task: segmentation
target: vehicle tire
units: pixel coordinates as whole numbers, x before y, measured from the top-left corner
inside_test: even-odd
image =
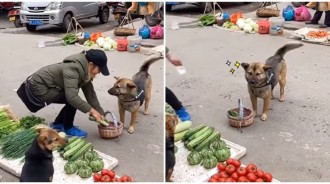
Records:
[[[172,10],[172,6],[174,5],[168,4],[167,3],[165,7],[167,12],[170,12]]]
[[[108,8],[104,8],[100,11],[99,20],[101,24],[107,23],[110,15],[109,13],[109,9]]]
[[[26,29],[31,32],[35,32],[37,27],[36,25],[32,25],[26,24]]]
[[[212,11],[212,9],[213,3],[201,2],[200,5],[201,11],[204,12],[205,8],[206,8],[205,14],[206,13],[208,13]]]
[[[72,25],[70,23],[72,19],[72,15],[69,13],[67,13],[64,17],[63,19],[62,26],[61,26],[63,30],[63,31],[68,32],[66,31],[70,32],[72,29]]]
[[[22,24],[19,16],[18,15],[15,19],[14,24],[16,28],[24,27],[23,26],[23,24]]]
[[[308,3],[304,2],[291,2],[291,4],[295,7],[300,7],[301,5],[305,5]]]

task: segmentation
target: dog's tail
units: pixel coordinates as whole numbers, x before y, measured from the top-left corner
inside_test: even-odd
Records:
[[[277,50],[275,54],[275,56],[281,56],[279,57],[283,58],[285,54],[289,51],[300,47],[304,45],[303,44],[298,42],[291,42],[289,43],[288,43],[282,47]]]
[[[146,59],[146,60],[140,68],[139,72],[140,70],[140,72],[143,71],[148,72],[150,65],[154,63],[156,61],[163,58],[163,55],[159,54],[153,54],[153,55]]]

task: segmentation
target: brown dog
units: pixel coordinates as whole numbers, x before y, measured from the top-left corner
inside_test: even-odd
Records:
[[[160,59],[164,57],[160,54],[155,54],[148,58],[143,64],[140,68],[139,72],[134,75],[132,79],[115,77],[116,81],[117,80],[113,87],[108,90],[109,95],[118,96],[118,103],[120,118],[120,122],[125,123],[125,111],[129,111],[131,114],[131,119],[130,124],[128,132],[133,134],[137,118],[138,112],[143,103],[145,102],[145,107],[144,114],[147,115],[149,111],[149,105],[151,96],[152,82],[150,74],[149,75],[148,70],[151,64]]]
[[[289,43],[278,49],[274,56],[268,58],[265,63],[243,63],[241,64],[245,71],[245,77],[248,83],[248,89],[253,108],[254,113],[257,114],[257,98],[261,98],[265,100],[264,101],[263,112],[261,118],[263,121],[267,120],[268,111],[270,106],[271,99],[275,98],[274,97],[273,92],[274,87],[279,83],[280,85],[280,96],[279,101],[282,102],[284,101],[284,89],[286,82],[287,66],[283,57],[288,51],[304,46],[300,43]]]
[[[166,182],[170,182],[171,181],[170,179],[172,175],[174,166],[175,166],[176,161],[175,158],[174,146],[175,148],[174,141],[174,134],[175,128],[178,123],[178,118],[176,115],[166,114]]]
[[[42,129],[38,129],[39,135],[36,137],[31,146],[25,155],[25,162],[23,166],[20,178],[20,182],[51,182],[53,178],[54,171],[53,162],[53,155],[52,153],[55,148],[64,146],[67,142],[67,139],[60,137],[58,133],[52,129],[44,128],[40,128]]]

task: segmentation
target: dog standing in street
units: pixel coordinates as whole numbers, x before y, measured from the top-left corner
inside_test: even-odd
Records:
[[[147,115],[149,111],[149,105],[151,96],[152,82],[151,76],[148,72],[150,65],[159,59],[163,58],[162,54],[158,53],[149,57],[143,64],[140,68],[139,72],[134,75],[132,79],[116,77],[114,78],[117,80],[113,87],[108,90],[109,95],[117,96],[118,100],[118,104],[120,117],[120,122],[125,123],[125,111],[129,111],[131,114],[131,118],[130,125],[127,131],[132,134],[135,130],[135,126],[137,119],[138,112],[141,106],[145,103],[144,115]]]
[[[261,120],[265,121],[267,118],[271,100],[274,98],[273,91],[274,87],[279,83],[280,87],[280,96],[279,101],[282,102],[284,101],[284,89],[286,82],[287,66],[284,59],[284,55],[289,51],[303,46],[303,44],[299,43],[288,43],[277,50],[275,54],[267,59],[265,63],[243,63],[241,64],[245,71],[245,77],[247,81],[248,85],[248,89],[254,112],[256,116],[257,110],[257,98],[261,98],[264,100],[263,111],[261,116]]]
[[[173,169],[175,165],[176,161],[174,147],[175,149],[174,138],[174,134],[176,126],[178,123],[178,117],[175,115],[170,114],[166,114],[166,123],[165,127],[166,133],[166,182],[170,182],[172,180],[170,179],[173,173]]]

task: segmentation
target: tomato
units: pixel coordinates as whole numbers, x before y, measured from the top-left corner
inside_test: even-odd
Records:
[[[258,177],[253,173],[248,173],[246,176],[249,181],[254,182]]]
[[[257,182],[263,182],[265,181],[261,178],[258,178],[254,181]]]
[[[257,172],[255,173],[258,178],[262,178],[264,174],[265,173],[261,170],[257,170]]]
[[[234,160],[232,164],[233,165],[237,168],[239,168],[241,166],[241,162],[238,160]]]
[[[237,169],[237,172],[238,176],[246,176],[247,172],[245,168],[241,167]]]
[[[107,175],[103,175],[101,178],[101,182],[110,182],[111,180],[111,178]]]
[[[226,160],[226,164],[228,165],[233,164],[233,163],[235,160],[236,159],[230,158]]]
[[[221,179],[222,178],[228,178],[229,176],[227,172],[225,171],[221,171],[219,175]]]
[[[226,164],[225,164],[221,162],[220,161],[217,165],[218,170],[221,171],[225,171],[226,168]]]
[[[229,175],[233,174],[236,170],[235,166],[230,164],[231,165],[227,165],[226,168],[226,170],[225,170],[228,174]]]
[[[234,179],[229,177],[230,178],[225,179],[225,182],[235,182],[235,180]]]
[[[211,177],[208,181],[209,182],[218,182],[218,180],[216,180],[216,179]]]
[[[263,177],[261,177],[265,180],[263,181],[270,182],[271,182],[273,177],[272,176],[270,173],[264,173]]]
[[[253,164],[249,164],[249,166],[248,164],[246,168],[247,172],[248,173],[256,173],[257,171],[257,167]]]
[[[235,173],[232,173],[230,177],[236,181],[237,181],[238,177],[239,177],[237,173],[238,172],[233,172]]]
[[[217,181],[221,182],[225,182],[227,178],[219,178],[219,180]]]
[[[219,180],[219,178],[220,178],[218,174],[215,174],[210,177],[213,178],[217,180]]]
[[[108,170],[108,173],[107,173],[110,178],[114,178],[115,176],[115,172],[111,170]]]
[[[95,173],[93,176],[94,181],[96,181],[96,182],[101,180],[101,174]]]
[[[102,169],[101,172],[102,177],[103,175],[107,175],[108,171],[107,169]]]
[[[249,181],[246,176],[240,176],[237,181],[238,182],[249,182]]]

